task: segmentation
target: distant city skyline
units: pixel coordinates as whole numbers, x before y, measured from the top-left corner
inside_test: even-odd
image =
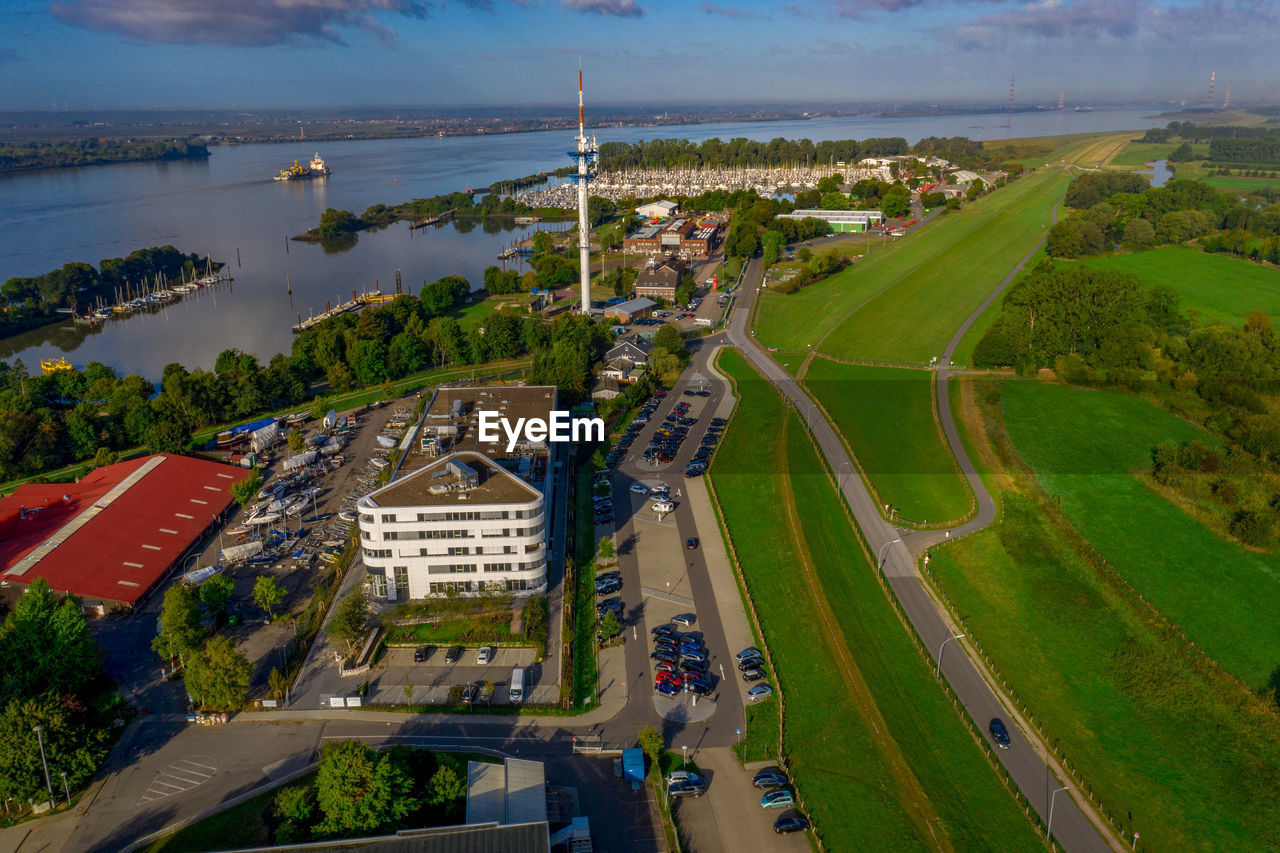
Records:
[[[0,19],[0,106],[10,110],[176,108],[217,109],[365,106],[553,106],[573,98],[579,59],[585,70],[589,105],[800,104],[1003,104],[1016,74],[1015,105],[1084,104],[1172,102],[1204,106],[1211,71],[1216,71],[1216,107],[1230,85],[1234,104],[1274,99],[1274,58],[1280,54],[1280,4],[1251,0],[815,0],[807,2],[710,2],[657,0],[218,0],[6,0]]]

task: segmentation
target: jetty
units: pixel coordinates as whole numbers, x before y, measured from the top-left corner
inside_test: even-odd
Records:
[[[351,300],[333,306],[328,300],[325,304],[325,312],[310,316],[304,320],[299,312],[297,323],[291,328],[295,334],[309,330],[325,320],[347,313],[360,310],[371,305],[380,305],[388,303],[394,300],[398,294],[384,293],[378,291],[366,292],[357,294],[353,289]]]
[[[456,207],[433,217],[429,217],[416,221],[411,221],[409,227],[411,231],[442,223],[448,219],[456,212]]]

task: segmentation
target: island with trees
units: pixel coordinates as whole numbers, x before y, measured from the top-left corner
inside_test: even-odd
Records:
[[[0,142],[0,173],[37,169],[89,166],[116,163],[207,159],[210,153],[205,142],[188,139],[102,139],[91,137],[71,140],[12,142]]]

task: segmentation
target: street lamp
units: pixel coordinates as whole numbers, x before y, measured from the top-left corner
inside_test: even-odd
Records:
[[[1053,791],[1050,800],[1050,806],[1047,824],[1047,833],[1050,838],[1052,838],[1052,824],[1054,805],[1056,794],[1062,791],[1069,790],[1065,785]]]
[[[68,807],[70,807],[71,803],[69,792],[69,788],[67,780],[67,775],[65,771],[61,771],[60,774],[64,783],[64,791],[66,795],[67,803]]]
[[[887,557],[886,551],[892,544],[900,542],[901,538],[899,537],[885,543],[881,548],[878,557],[878,567],[883,567]]]
[[[33,731],[37,734],[40,751],[51,805],[54,796],[49,774],[47,762],[43,748],[42,733],[44,726],[39,724],[33,727]]]
[[[961,640],[966,635],[955,635],[945,639],[940,645],[937,660],[937,666],[936,673],[940,675],[940,667],[946,644],[954,640]]]
[[[681,746],[683,755],[682,765],[682,769],[687,769],[687,745]]]

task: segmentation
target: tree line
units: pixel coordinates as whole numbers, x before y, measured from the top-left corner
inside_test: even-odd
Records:
[[[1241,327],[1219,320],[1197,327],[1181,312],[1179,294],[1166,284],[1146,287],[1130,273],[1043,261],[1016,282],[1005,295],[999,317],[974,350],[974,363],[981,367],[1014,367],[1027,374],[1050,367],[1065,381],[1087,385],[1112,385],[1149,395],[1174,412],[1198,424],[1221,439],[1227,450],[1210,452],[1202,448],[1153,448],[1153,474],[1158,484],[1181,489],[1196,502],[1212,506],[1226,533],[1254,547],[1274,547],[1280,516],[1280,420],[1271,404],[1280,388],[1280,342],[1268,316],[1258,311],[1247,316]]]
[[[290,353],[276,354],[264,364],[254,355],[229,349],[219,355],[211,369],[171,363],[165,367],[158,386],[139,375],[118,376],[111,367],[98,362],[44,376],[30,376],[21,361],[0,362],[0,479],[40,475],[68,464],[84,462],[93,467],[112,463],[119,450],[141,446],[153,452],[183,452],[189,448],[195,431],[303,403],[318,386],[335,391],[378,385],[426,369],[512,358],[527,352],[535,356],[534,380],[559,385],[566,400],[582,399],[589,391],[591,371],[607,344],[607,331],[596,324],[563,316],[548,324],[540,318],[499,311],[486,319],[483,327],[466,332],[452,314],[470,298],[469,282],[451,275],[427,286],[417,295],[401,295],[388,304],[330,318],[296,337]]]
[[[204,142],[179,139],[154,140],[101,139],[92,138],[53,142],[0,142],[0,172],[28,169],[98,165],[107,163],[208,158],[209,152]]]
[[[854,163],[866,157],[881,157],[907,153],[909,146],[904,138],[871,138],[863,140],[826,140],[815,143],[809,139],[789,140],[780,137],[767,142],[738,138],[727,140],[713,138],[697,143],[682,139],[653,139],[634,143],[607,142],[600,145],[600,167],[602,171],[617,171],[629,169],[684,169],[783,166],[817,166],[839,162]]]
[[[1075,211],[1049,229],[1045,248],[1050,257],[1071,258],[1092,255],[1122,244],[1136,248],[1199,239],[1206,250],[1235,252],[1267,260],[1276,250],[1275,236],[1280,232],[1280,206],[1261,194],[1242,197],[1237,193],[1221,193],[1203,181],[1173,180],[1163,187],[1149,187],[1141,175],[1119,172],[1098,172],[1075,178],[1068,187],[1064,201]],[[1224,240],[1218,232],[1237,234]]]
[[[83,311],[98,303],[114,304],[117,292],[123,295],[129,288],[137,296],[145,286],[153,284],[158,274],[173,280],[196,271],[203,272],[208,264],[207,259],[195,254],[185,254],[167,245],[136,250],[124,258],[114,258],[101,260],[97,268],[87,263],[73,262],[38,276],[10,278],[0,286],[0,336],[7,336],[58,320],[60,308]],[[214,264],[216,270],[223,265]]]

